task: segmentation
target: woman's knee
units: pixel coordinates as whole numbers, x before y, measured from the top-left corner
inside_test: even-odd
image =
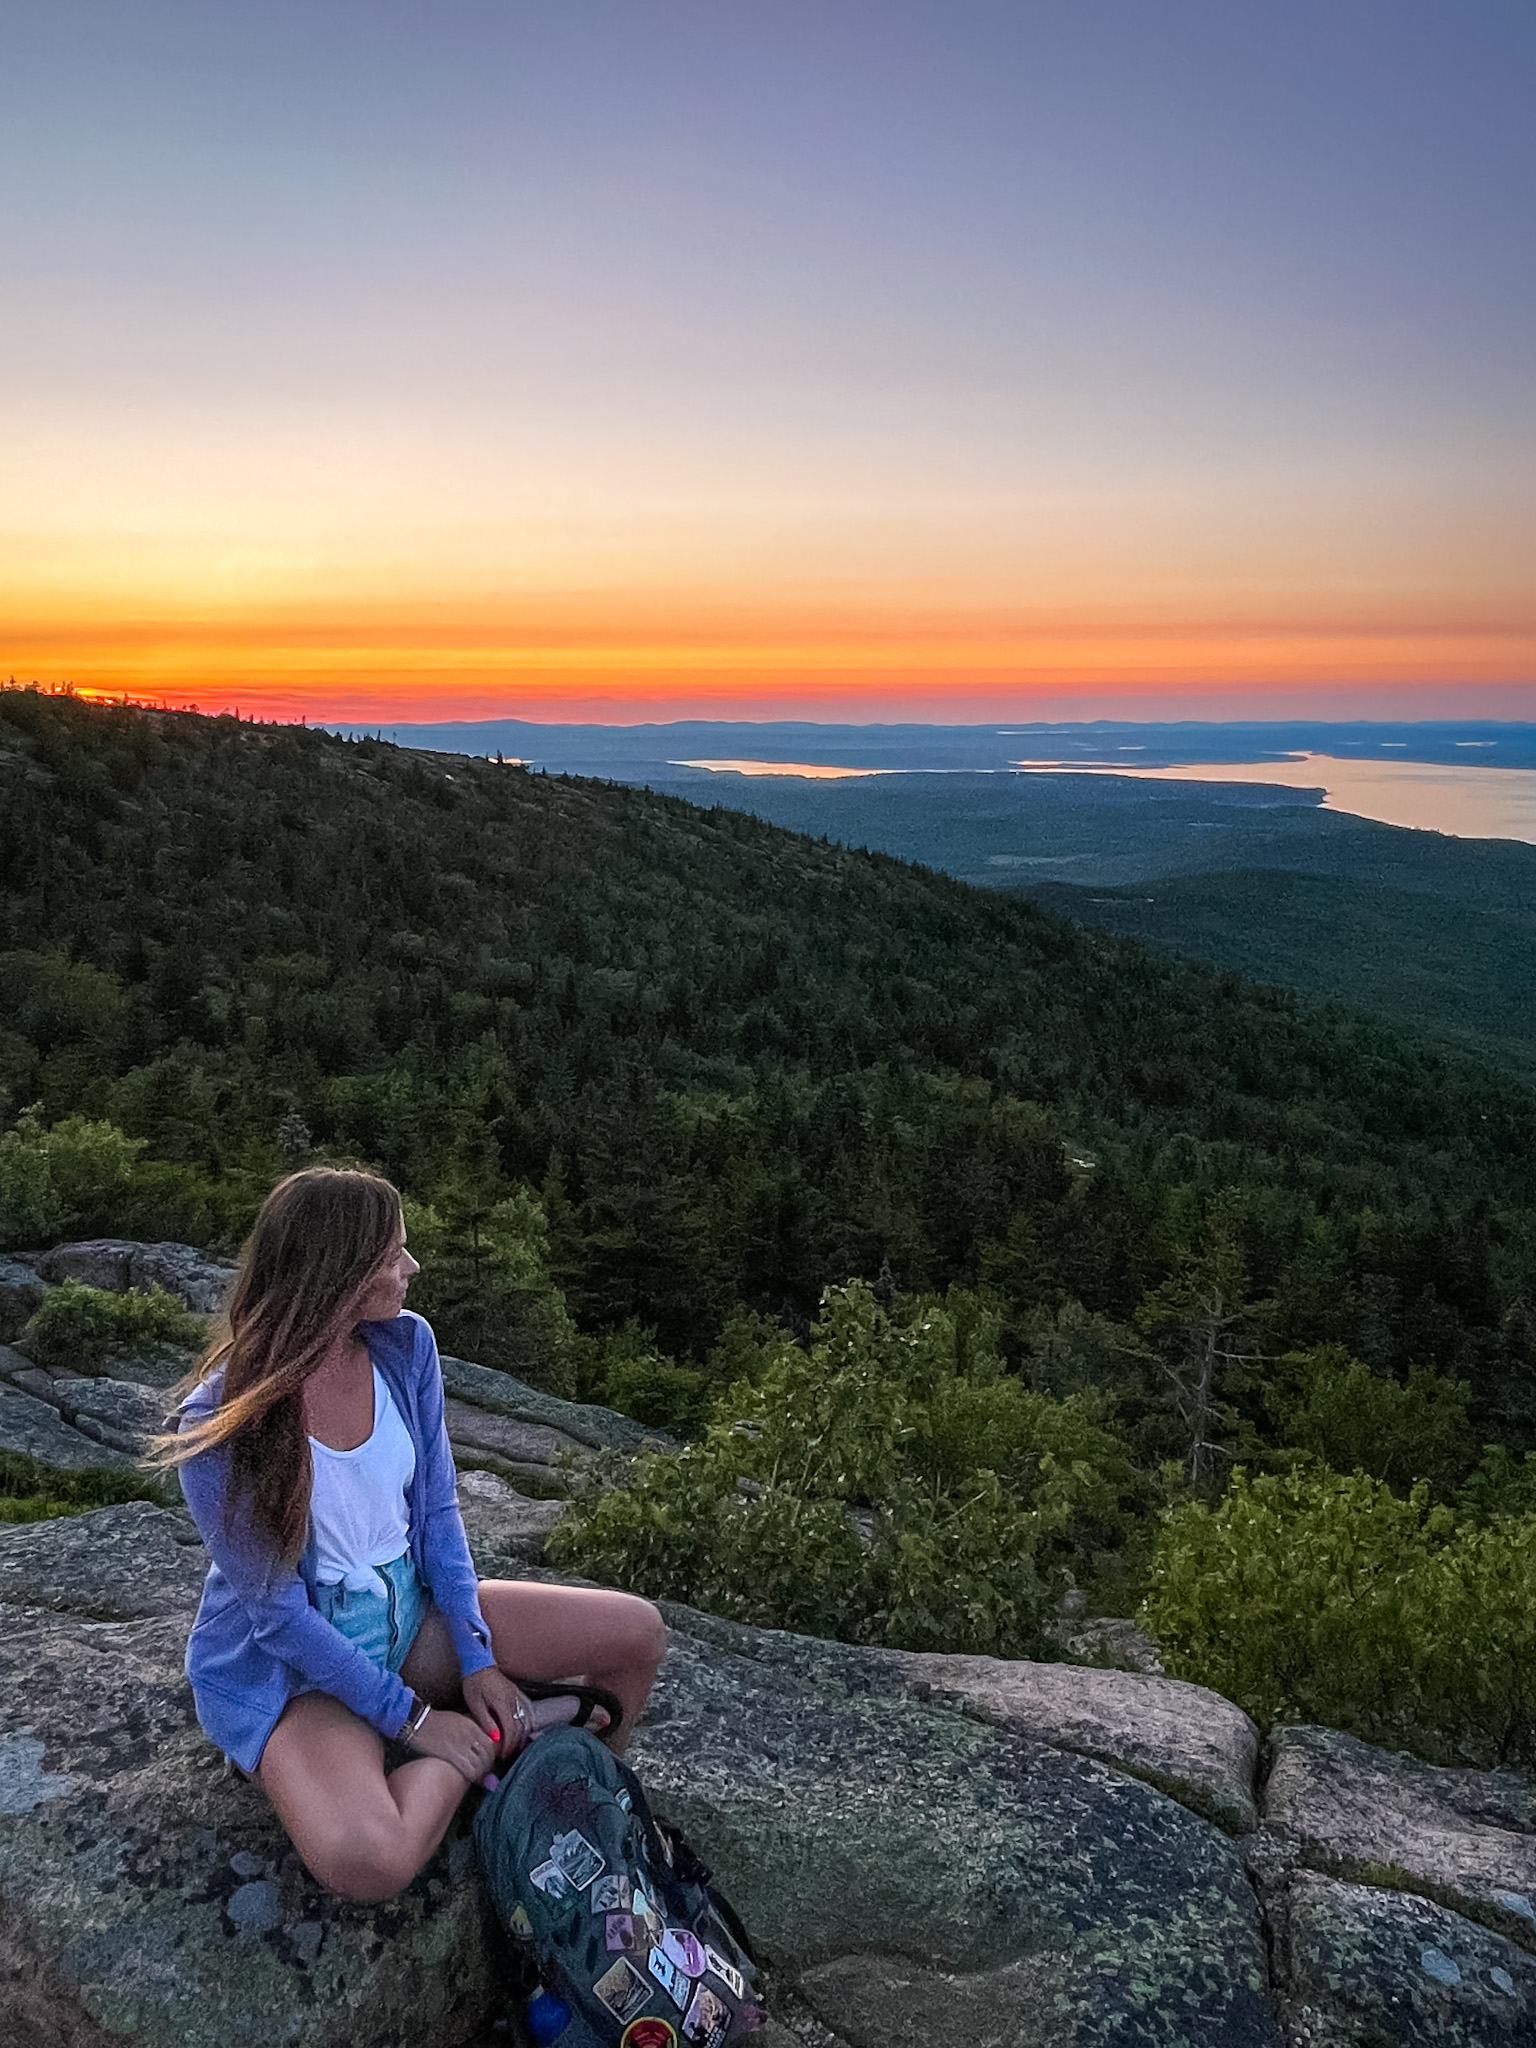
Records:
[[[615,1634],[626,1662],[649,1666],[653,1671],[660,1663],[667,1644],[666,1625],[658,1608],[650,1601],[625,1593],[616,1593]]]
[[[417,1863],[403,1826],[382,1821],[358,1821],[319,1840],[305,1844],[302,1853],[305,1864],[322,1885],[339,1896],[368,1904],[396,1896],[416,1875]]]

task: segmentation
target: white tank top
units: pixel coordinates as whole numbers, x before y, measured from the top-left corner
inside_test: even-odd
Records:
[[[371,1567],[393,1561],[408,1548],[409,1526],[405,1492],[416,1470],[414,1445],[376,1365],[373,1369],[374,1426],[365,1442],[349,1450],[336,1450],[309,1436],[312,1463],[311,1526],[316,1555],[316,1582],[356,1590],[381,1591],[381,1582]]]

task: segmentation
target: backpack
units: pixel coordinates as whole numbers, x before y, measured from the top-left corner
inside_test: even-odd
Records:
[[[540,1983],[523,2022],[533,2041],[562,2048],[717,2048],[767,2024],[757,1997],[758,1968],[740,1922],[681,1833],[654,1818],[636,1775],[601,1742],[581,1728],[562,1726],[526,1746],[475,1817],[474,1838],[491,1905],[519,1960]]]

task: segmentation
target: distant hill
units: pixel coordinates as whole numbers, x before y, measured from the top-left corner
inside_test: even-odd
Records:
[[[1536,1065],[1536,893],[1520,888],[1528,868],[1536,884],[1536,849],[1495,848],[1488,842],[1452,842],[1412,864],[1362,848],[1357,876],[1243,867],[1224,873],[1165,876],[1119,889],[1046,883],[1027,892],[1035,899],[1086,925],[1156,943],[1220,966],[1348,1002],[1527,1070]],[[1411,868],[1417,888],[1383,886],[1366,874]]]
[[[1321,794],[1274,785],[1165,782],[1071,773],[1029,777],[1006,771],[1023,756],[1147,766],[1255,761],[1267,754],[1314,751],[1365,761],[1536,769],[1536,725],[1482,722],[1102,723],[1021,728],[688,721],[669,726],[599,727],[492,721],[394,728],[409,745],[528,754],[544,765],[641,784],[707,804],[719,802],[800,831],[922,862],[983,886],[1023,890],[1088,926],[1136,935],[1223,967],[1355,1005],[1528,1071],[1536,1057],[1536,1004],[1527,1000],[1536,934],[1536,845],[1404,829],[1321,808]],[[692,758],[738,757],[846,765],[881,772],[833,781],[715,773],[686,765]],[[1271,898],[1251,877],[1259,870],[1315,879],[1277,884]],[[1133,884],[1161,882],[1154,904]]]
[[[252,1198],[294,1156],[362,1155],[462,1222],[471,1259],[483,1218],[522,1185],[542,1191],[553,1270],[587,1329],[649,1329],[672,1354],[700,1357],[737,1304],[803,1318],[826,1285],[859,1274],[910,1290],[986,1283],[1021,1316],[1071,1307],[1124,1322],[1221,1214],[1238,1220],[1247,1288],[1267,1302],[1276,1345],[1336,1340],[1390,1373],[1417,1363],[1471,1377],[1491,1428],[1521,1433],[1535,1366],[1527,1305],[1536,1300],[1536,1096],[1521,1079],[1211,968],[1079,927],[1019,896],[650,792],[284,727],[120,708],[18,690],[0,693],[0,1083],[8,1116],[105,1118],[148,1144],[148,1156]],[[1289,830],[1287,805],[1252,826]],[[1248,829],[1241,802],[1219,822]]]

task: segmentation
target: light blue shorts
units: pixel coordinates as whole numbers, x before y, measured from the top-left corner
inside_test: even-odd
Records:
[[[316,1587],[316,1607],[323,1617],[378,1665],[398,1674],[424,1618],[430,1596],[417,1571],[410,1551],[390,1562],[373,1568],[379,1582],[377,1591],[353,1591],[340,1584]]]

